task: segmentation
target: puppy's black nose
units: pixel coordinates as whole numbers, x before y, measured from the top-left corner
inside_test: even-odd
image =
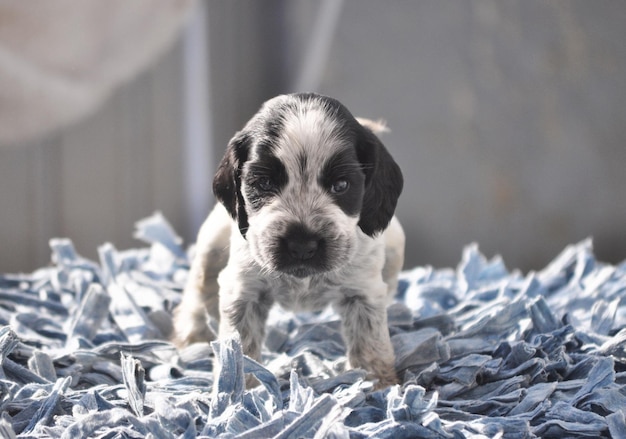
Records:
[[[303,261],[312,259],[315,255],[319,247],[319,242],[315,239],[287,239],[287,249],[291,257],[295,259]]]

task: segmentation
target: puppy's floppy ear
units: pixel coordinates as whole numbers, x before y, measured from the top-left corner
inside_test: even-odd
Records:
[[[222,203],[232,218],[237,221],[241,234],[245,237],[248,227],[248,218],[246,213],[244,200],[241,191],[241,178],[242,166],[247,161],[251,141],[248,135],[244,132],[240,131],[231,139],[227,147],[224,155],[219,165],[213,180],[213,191],[218,201]]]
[[[357,131],[357,155],[365,174],[365,190],[360,220],[358,224],[365,234],[372,236],[385,230],[394,215],[395,208],[403,187],[403,177],[400,169],[378,137],[368,128],[361,125]]]

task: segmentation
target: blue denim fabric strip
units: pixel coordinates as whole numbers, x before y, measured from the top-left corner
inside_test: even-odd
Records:
[[[507,270],[501,258],[486,259],[475,244],[467,247],[456,270],[419,267],[402,273],[395,303],[389,308],[388,319],[401,385],[378,390],[362,370],[348,370],[339,318],[332,310],[317,314],[270,313],[262,363],[243,356],[238,338],[197,344],[178,351],[166,340],[171,324],[171,310],[178,303],[190,263],[176,234],[160,213],[138,223],[135,235],[150,247],[120,251],[107,243],[99,249],[99,263],[82,258],[68,239],[51,240],[53,265],[28,274],[0,274],[0,437],[83,437],[226,438],[293,437],[316,438],[437,438],[626,437],[626,263],[613,266],[596,261],[589,240],[568,247],[543,270],[525,275]],[[246,390],[246,374],[252,374],[260,385]]]

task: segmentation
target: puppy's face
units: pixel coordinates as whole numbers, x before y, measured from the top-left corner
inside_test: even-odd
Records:
[[[358,222],[363,202],[365,176],[355,150],[353,136],[340,121],[330,118],[325,109],[310,100],[281,112],[281,125],[274,138],[253,142],[248,161],[243,165],[241,190],[247,209],[249,227],[246,234],[253,256],[258,263],[272,271],[280,271],[300,277],[337,268],[351,259],[355,246]]]
[[[349,262],[356,251],[357,236],[361,231],[371,236],[383,230],[391,219],[402,185],[401,171],[373,133],[358,123],[345,107],[331,98],[309,94],[278,96],[269,101],[231,141],[214,179],[214,193],[238,222],[240,231],[248,241],[251,253],[257,263],[266,271],[302,277],[337,269]]]

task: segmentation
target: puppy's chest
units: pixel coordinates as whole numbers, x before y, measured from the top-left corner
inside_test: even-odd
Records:
[[[327,279],[313,278],[304,279],[282,279],[274,285],[273,294],[275,299],[283,308],[294,311],[314,311],[323,309],[329,304],[337,300],[341,295],[340,285]]]

